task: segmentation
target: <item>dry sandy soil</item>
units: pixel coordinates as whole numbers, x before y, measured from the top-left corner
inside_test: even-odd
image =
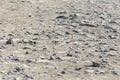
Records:
[[[120,80],[120,0],[0,0],[0,80]]]

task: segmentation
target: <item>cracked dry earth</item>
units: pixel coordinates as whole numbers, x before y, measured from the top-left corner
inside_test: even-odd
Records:
[[[120,0],[0,0],[0,80],[120,80]]]

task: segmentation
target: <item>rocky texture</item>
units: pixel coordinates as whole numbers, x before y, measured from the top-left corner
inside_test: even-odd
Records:
[[[120,0],[0,0],[0,80],[119,80],[120,78]]]

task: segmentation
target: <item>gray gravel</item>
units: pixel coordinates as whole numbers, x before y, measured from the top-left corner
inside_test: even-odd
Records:
[[[0,0],[0,80],[120,80],[120,0]]]

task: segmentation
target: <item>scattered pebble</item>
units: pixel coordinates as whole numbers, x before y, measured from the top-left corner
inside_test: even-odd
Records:
[[[117,0],[1,0],[0,3],[0,61],[0,80],[120,80],[120,16],[120,2]]]
[[[8,44],[13,44],[13,39],[11,38],[7,40],[6,43],[6,44],[10,45]]]

